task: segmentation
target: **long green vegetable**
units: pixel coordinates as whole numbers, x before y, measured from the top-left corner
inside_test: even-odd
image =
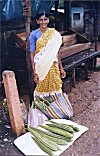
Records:
[[[75,133],[74,132],[73,128],[69,126],[56,123],[57,124],[54,123],[50,124],[45,124],[52,127],[56,127],[67,131],[71,133]]]
[[[54,142],[46,138],[45,138],[40,134],[34,130],[29,127],[26,129],[35,137],[43,144],[52,150],[55,151],[59,150],[59,146]]]
[[[69,139],[71,139],[73,136],[74,135],[66,131],[59,128],[47,126],[45,125],[41,125],[39,126],[51,132],[64,136]]]
[[[79,128],[73,125],[66,124],[60,123],[55,122],[51,120],[47,120],[56,125],[60,125],[60,126],[68,128],[67,127],[67,126],[72,128],[74,131],[79,132],[80,131]]]
[[[40,142],[39,139],[38,139],[34,137],[32,137],[33,139],[42,150],[46,153],[51,156],[53,155],[53,151],[49,148]]]
[[[43,135],[41,136],[55,142],[56,143],[59,145],[66,145],[68,143],[66,139],[65,141],[65,137],[64,139],[60,138],[59,138],[52,136],[48,135],[51,133],[46,133],[46,132],[36,128],[31,127],[31,129],[35,130],[35,131],[39,132],[39,134]]]

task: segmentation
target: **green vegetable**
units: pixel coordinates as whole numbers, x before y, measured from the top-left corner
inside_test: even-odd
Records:
[[[44,98],[46,97],[42,98],[38,96],[36,96],[36,101],[40,103],[40,102],[43,103],[45,103],[48,107],[50,105],[49,101],[45,99],[47,98]]]
[[[74,131],[79,132],[81,130],[79,128],[74,126],[75,125],[70,125],[70,127],[72,127]]]
[[[51,133],[44,133],[46,132],[39,129],[33,128],[32,129],[34,130],[38,132],[39,132],[39,134],[43,135],[41,136],[55,142],[56,143],[59,145],[64,145],[68,143],[66,139],[65,141],[65,137],[64,139],[60,138],[59,138],[52,136],[48,135]]]
[[[54,102],[52,98],[50,97],[46,97],[48,96],[44,97],[44,99],[45,99],[50,103]]]
[[[47,126],[43,125],[41,125],[39,126],[51,132],[64,136],[69,139],[71,139],[73,136],[74,135],[66,131],[59,128]]]
[[[42,150],[46,153],[51,156],[53,155],[53,151],[49,148],[40,142],[39,139],[38,139],[34,137],[32,137],[33,139]]]
[[[49,131],[44,131],[42,132],[52,137],[62,139],[67,141],[68,142],[72,141],[72,140],[65,137],[61,135],[59,135]],[[37,129],[39,132],[43,130]],[[31,128],[33,128],[32,126]]]
[[[65,125],[64,125],[57,123],[56,124],[54,123],[50,124],[45,124],[52,127],[56,127],[67,131],[71,133],[74,133],[74,131],[72,127]]]
[[[63,127],[67,127],[67,126],[72,128],[74,131],[79,132],[80,131],[78,127],[76,127],[73,125],[66,124],[54,122],[55,121],[47,120],[54,124],[57,124],[58,126],[58,124]]]
[[[45,138],[40,134],[38,133],[40,132],[37,132],[31,128],[29,127],[26,129],[35,137],[43,144],[52,150],[55,151],[59,150],[59,146],[54,142],[46,138]]]

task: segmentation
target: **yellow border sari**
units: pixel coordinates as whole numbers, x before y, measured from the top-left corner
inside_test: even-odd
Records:
[[[34,90],[35,99],[37,102],[38,104],[38,98],[42,97],[42,99],[48,98],[50,101],[50,99],[52,100],[51,104],[49,100],[49,106],[47,106],[46,103],[44,108],[44,102],[36,105],[44,114],[48,116],[48,118],[65,118],[67,119],[73,116],[73,110],[71,105],[68,99],[67,95],[63,94],[62,91],[61,86],[62,88],[62,82],[58,65],[58,60],[57,55],[60,47],[62,43],[62,38],[60,34],[56,30],[52,28],[48,28],[46,32],[42,34],[42,35],[38,40],[36,44],[36,49],[35,60],[34,58],[36,72],[38,75],[40,80],[36,87],[35,92]]]
[[[60,73],[57,62],[57,54],[60,47],[62,43],[62,38],[60,34],[53,28],[48,28],[46,32],[42,34],[42,35],[38,40],[36,44],[36,48],[35,63],[36,72],[39,76],[39,78],[40,82],[38,83],[34,92],[35,95],[39,95],[44,94],[42,95],[54,94],[60,92],[61,92],[61,90],[62,82],[60,77]]]

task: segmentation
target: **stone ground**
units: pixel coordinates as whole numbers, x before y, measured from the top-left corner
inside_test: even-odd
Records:
[[[100,156],[100,65],[99,67],[95,70],[90,72],[90,79],[87,81],[81,79],[77,79],[75,88],[72,88],[71,92],[68,94],[74,110],[74,114],[73,121],[80,124],[85,126],[89,128],[89,130],[85,132],[82,136],[75,141],[72,146],[69,147],[66,151],[61,154],[61,156]],[[13,143],[16,138],[16,137],[12,132],[11,128],[7,123],[3,122],[1,114],[1,111],[0,113],[0,156],[7,155],[16,155],[23,156],[23,154],[17,149]],[[26,95],[22,97],[26,104],[27,102],[27,95]],[[99,60],[98,58],[99,66],[100,64],[100,58]]]

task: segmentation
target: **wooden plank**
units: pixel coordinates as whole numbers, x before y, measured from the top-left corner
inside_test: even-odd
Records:
[[[83,51],[90,48],[91,43],[89,42],[90,43],[77,44],[69,46],[64,46],[60,48],[61,56],[62,59],[66,57],[68,57],[75,54],[76,53]]]
[[[78,66],[82,64],[80,63],[86,62],[86,61],[94,58],[100,55],[100,51],[95,51],[91,52],[91,50],[87,55],[86,53],[86,57],[83,51],[82,54],[83,55],[79,57],[77,56],[81,54],[77,54],[73,56],[70,57],[74,59],[70,59],[70,60],[67,64],[67,60],[69,59],[69,57],[65,59],[64,58],[64,62],[66,62],[65,66],[64,64],[63,66],[65,71],[69,71]],[[63,64],[63,59],[62,62]]]
[[[64,42],[63,41],[63,45],[66,46],[70,46],[76,44],[77,44],[77,39],[75,39],[70,41]]]
[[[19,34],[12,33],[12,34],[15,39],[15,43],[17,43],[22,49],[26,50],[26,35],[24,31],[23,33]]]
[[[76,34],[73,34],[69,35],[63,35],[62,37],[63,43],[66,42],[71,41],[76,39]]]
[[[23,32],[19,34],[16,34],[17,37],[22,39],[22,40],[26,41],[26,34],[27,33]]]

